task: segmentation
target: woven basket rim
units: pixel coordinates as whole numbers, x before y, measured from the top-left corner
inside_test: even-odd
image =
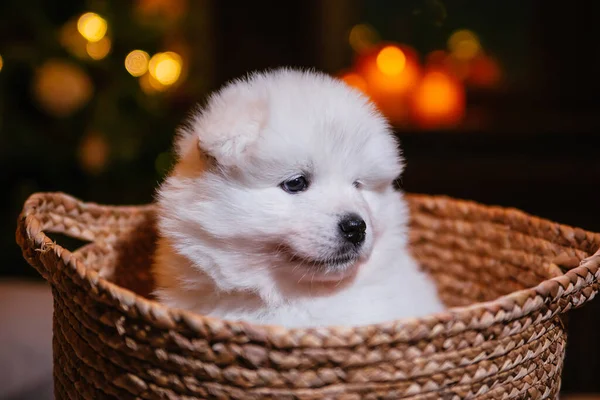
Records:
[[[365,342],[375,331],[394,336],[394,342],[411,342],[424,339],[431,339],[449,332],[443,327],[452,323],[454,333],[470,329],[484,329],[496,323],[520,318],[557,300],[563,295],[589,289],[591,284],[600,280],[600,246],[595,253],[573,265],[565,266],[569,269],[562,275],[546,280],[531,288],[519,290],[489,301],[475,303],[465,306],[455,307],[433,314],[417,318],[406,318],[361,326],[334,326],[299,328],[287,328],[275,325],[261,325],[243,321],[225,320],[163,305],[157,301],[139,295],[104,278],[97,272],[88,267],[70,251],[57,244],[46,235],[35,215],[35,209],[42,203],[50,199],[74,203],[80,208],[90,213],[104,213],[109,210],[120,213],[138,212],[151,213],[155,208],[153,204],[139,205],[102,205],[92,202],[84,202],[63,192],[43,192],[30,195],[19,218],[19,226],[17,230],[17,240],[23,249],[26,245],[25,240],[29,240],[35,249],[42,252],[53,251],[64,264],[78,273],[80,277],[127,309],[135,307],[137,315],[162,328],[171,329],[183,322],[195,334],[217,333],[225,331],[248,335],[256,341],[270,343],[278,347],[341,347]],[[422,198],[444,201],[450,200],[460,206],[501,212],[555,226],[562,231],[569,232],[574,235],[587,235],[596,243],[600,243],[600,234],[590,232],[534,216],[514,208],[484,205],[468,200],[458,199],[442,195],[405,194],[406,197],[417,199]],[[337,338],[336,342],[330,343],[324,339],[329,336]],[[322,337],[323,341],[314,342],[315,337]],[[574,307],[568,307],[557,312],[565,312]],[[589,293],[588,301],[594,297],[595,293]],[[282,344],[282,337],[287,337],[286,344]],[[459,321],[466,322],[456,326]],[[345,342],[339,338],[346,338]]]

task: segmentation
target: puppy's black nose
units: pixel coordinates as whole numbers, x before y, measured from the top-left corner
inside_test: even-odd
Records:
[[[359,245],[365,240],[366,225],[365,221],[361,217],[356,214],[346,214],[340,221],[338,225],[342,236],[346,240],[355,245]]]

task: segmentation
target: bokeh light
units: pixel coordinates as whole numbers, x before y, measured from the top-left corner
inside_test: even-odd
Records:
[[[355,71],[365,79],[368,85],[369,93],[372,97],[390,96],[394,98],[399,98],[409,93],[414,87],[418,81],[420,74],[417,55],[415,51],[407,46],[395,46],[404,55],[401,56],[395,51],[383,58],[380,57],[385,47],[380,51],[376,49],[364,54],[357,59]],[[390,75],[389,72],[398,72],[398,73]],[[378,64],[378,57],[380,61]]]
[[[342,75],[341,78],[346,84],[366,94],[367,92],[367,83],[363,77],[357,73],[349,72]]]
[[[448,53],[443,50],[435,50],[426,55],[426,65],[431,66],[439,67],[444,65],[448,56]]]
[[[412,107],[413,118],[418,125],[424,128],[430,128],[449,127],[454,126],[462,120],[465,110],[465,96],[464,89],[460,83],[451,75],[441,70],[434,69],[427,72],[423,77],[413,96]]]
[[[91,42],[96,42],[101,40],[106,34],[108,27],[106,20],[97,14],[92,12],[89,12],[82,15],[78,20],[77,24],[77,28],[80,34],[86,39]]]
[[[463,29],[464,30],[459,30],[453,33],[448,40],[448,47],[454,57],[460,60],[469,60],[474,58],[480,51],[481,47],[479,39],[475,33],[469,30]]]
[[[448,71],[452,73],[455,77],[462,81],[467,79],[471,72],[471,60],[467,60],[458,58],[451,55],[446,58],[444,64],[444,68]]]
[[[96,132],[92,132],[85,135],[79,146],[78,156],[81,167],[88,173],[92,175],[96,175],[100,173],[105,169],[110,151],[110,148],[104,135]]]
[[[135,77],[139,77],[145,74],[148,70],[148,66],[150,58],[148,53],[142,50],[133,50],[126,56],[125,61],[125,68],[131,75]]]
[[[88,42],[86,45],[86,50],[89,57],[95,60],[100,60],[107,56],[111,49],[111,44],[112,46],[111,40],[107,37],[105,37],[100,40],[96,42]]]
[[[36,72],[33,84],[33,94],[39,105],[47,112],[52,115],[59,117],[65,117],[70,115],[85,105],[90,99],[93,92],[93,88],[91,80],[83,70],[75,64],[63,60],[51,59],[43,64]]]
[[[59,40],[62,46],[72,54],[81,59],[86,59],[88,56],[86,47],[89,42],[80,34],[77,28],[77,20],[70,20],[61,27],[59,34]]]
[[[470,73],[467,80],[467,83],[473,86],[483,88],[494,88],[499,84],[502,78],[502,71],[497,61],[492,57],[485,55],[481,55],[472,60],[471,64]]]
[[[137,18],[141,22],[150,22],[149,20],[159,19],[162,22],[171,23],[175,22],[185,15],[188,8],[188,0],[137,0],[134,12]]]
[[[148,68],[150,75],[163,85],[168,86],[173,85],[180,78],[182,67],[182,58],[175,52],[156,53],[150,60],[149,63]]]
[[[0,56],[0,72],[2,71],[3,65],[3,59],[1,55]]]
[[[162,92],[168,89],[168,86],[163,85],[157,80],[149,73],[147,73],[140,77],[139,82],[141,88],[144,93],[149,94],[153,94],[158,92]]]
[[[354,71],[364,78],[368,89],[368,94],[380,110],[392,123],[400,125],[406,123],[409,113],[407,102],[421,75],[417,53],[407,45],[394,45],[389,53],[382,51],[390,46],[374,48],[364,53],[357,58]]]
[[[360,53],[373,47],[379,40],[379,36],[373,27],[369,25],[365,24],[357,24],[350,30],[349,37],[349,43],[352,48],[356,53]]]
[[[466,60],[457,58],[443,50],[436,50],[429,53],[426,57],[426,68],[442,69],[452,74],[453,76],[462,81],[466,80],[470,73],[472,60]]]
[[[406,57],[403,51],[399,48],[395,46],[387,46],[381,49],[376,58],[377,68],[386,75],[393,76],[400,74],[404,69],[406,65]]]

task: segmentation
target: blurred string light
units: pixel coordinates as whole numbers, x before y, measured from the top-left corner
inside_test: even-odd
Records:
[[[495,58],[485,53],[478,38],[473,32],[466,30],[460,30],[454,32],[450,37],[448,41],[449,52],[438,50],[429,53],[426,58],[426,62],[427,66],[445,70],[451,73],[457,78],[464,82],[469,86],[481,88],[494,88],[500,83],[502,76],[502,72],[500,66]]]
[[[182,59],[180,55],[174,52],[156,53],[149,61],[148,68],[150,75],[161,84],[167,86],[173,85],[180,78],[182,67]]]
[[[150,58],[148,53],[142,50],[133,50],[126,56],[125,61],[125,68],[131,75],[135,77],[139,77],[145,74],[148,70],[148,66]]]
[[[77,28],[80,34],[86,39],[90,42],[96,42],[101,40],[106,34],[108,27],[107,21],[103,18],[97,14],[92,12],[88,12],[79,17],[77,24]]]
[[[478,36],[472,31],[464,28],[453,32],[447,40],[447,50],[436,50],[427,55],[425,65],[420,64],[418,53],[410,47],[402,44],[381,45],[376,30],[365,24],[359,24],[352,28],[349,35],[349,42],[356,54],[355,63],[351,69],[339,76],[348,85],[365,93],[392,123],[403,125],[408,122],[427,129],[446,128],[458,125],[465,118],[466,102],[465,87],[493,88],[501,81],[501,70],[496,60],[484,52]]]
[[[456,58],[449,53],[443,50],[436,50],[426,55],[426,64],[428,68],[442,69],[453,74],[457,78],[463,82],[469,75],[471,70],[471,60],[460,60]]]
[[[367,24],[358,24],[353,26],[349,34],[349,43],[353,50],[357,53],[361,53],[373,47],[380,39],[378,34],[373,27]]]
[[[149,94],[153,94],[159,92],[163,92],[167,90],[168,86],[163,85],[157,80],[148,72],[139,78],[139,83],[141,88],[144,93]]]
[[[408,115],[408,107],[406,103],[410,94],[418,82],[421,73],[416,52],[408,46],[390,44],[385,46],[379,45],[359,55],[356,59],[356,63],[351,73],[356,73],[358,77],[351,75],[347,78],[342,77],[349,85],[360,88],[367,94],[392,123],[405,123]]]
[[[426,57],[426,64],[430,66],[440,67],[444,65],[448,56],[447,52],[443,50],[437,50],[430,52]]]
[[[96,42],[88,42],[86,45],[86,50],[89,57],[95,60],[99,60],[102,59],[108,55],[111,49],[111,44],[112,46],[111,40],[107,37],[103,37],[102,39]]]
[[[176,83],[181,77],[183,66],[183,59],[178,53],[171,51],[157,53],[151,57],[145,51],[137,49],[132,51],[126,56],[124,64],[126,69],[130,75],[139,78],[139,83],[141,88],[145,93],[150,94],[164,91]]]
[[[453,56],[459,60],[470,60],[476,57],[479,53],[481,49],[481,45],[478,36],[473,32],[469,30],[463,29],[454,32],[448,39],[448,48]]]
[[[449,74],[441,70],[433,70],[426,72],[414,93],[412,101],[412,110],[413,116],[419,126],[426,128],[432,128],[447,127],[455,125],[462,119],[465,111],[465,96],[463,86],[454,78]]]
[[[79,146],[78,153],[79,162],[82,168],[89,174],[94,175],[98,175],[105,169],[110,152],[110,148],[104,135],[98,132],[90,132],[84,136]]]
[[[363,76],[367,83],[371,95],[380,99],[385,96],[390,101],[394,98],[399,98],[405,96],[415,85],[418,80],[420,73],[416,54],[413,50],[406,46],[388,45],[378,50],[374,49],[358,59],[357,72]]]
[[[467,79],[471,73],[471,69],[472,59],[460,59],[451,54],[446,59],[444,63],[444,67],[449,71],[451,71],[453,75],[462,81]]]
[[[406,57],[403,51],[399,48],[395,46],[387,46],[381,49],[376,58],[376,62],[378,69],[386,75],[391,76],[399,75],[406,67]]]
[[[60,44],[72,54],[79,58],[83,59],[87,57],[87,50],[86,46],[88,42],[79,32],[77,28],[77,20],[70,20],[62,27],[59,33],[59,40]]]
[[[188,6],[188,0],[137,0],[134,10],[134,14],[140,22],[146,23],[157,20],[164,23],[172,23],[184,16]]]
[[[3,65],[3,59],[1,55],[0,56],[0,72],[2,71]]]
[[[46,62],[36,70],[32,88],[34,96],[39,105],[49,114],[59,117],[65,117],[70,115],[85,105],[91,98],[93,91],[92,82],[85,72],[77,65],[66,61],[53,59]]]
[[[473,86],[483,88],[494,88],[501,82],[502,76],[502,71],[497,61],[493,57],[485,55],[481,55],[473,59],[471,63],[470,73],[467,79],[467,83]]]
[[[59,40],[62,46],[72,54],[81,59],[85,59],[100,60],[106,57],[111,51],[112,43],[107,34],[108,25],[105,19],[95,13],[88,12],[75,19],[68,21],[61,29],[59,33]]]

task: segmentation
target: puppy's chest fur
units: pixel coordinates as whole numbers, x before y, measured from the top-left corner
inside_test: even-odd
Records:
[[[443,307],[435,295],[423,295],[435,293],[436,289],[433,284],[419,269],[413,260],[406,254],[396,254],[395,260],[389,256],[386,264],[384,260],[376,261],[377,269],[369,270],[370,265],[365,265],[364,272],[351,286],[332,294],[311,296],[309,291],[307,295],[290,301],[270,309],[266,307],[241,317],[259,323],[275,324],[292,327],[325,326],[329,325],[352,326],[384,322],[406,317],[412,317],[440,311]],[[225,314],[220,316],[224,318],[239,316]]]
[[[399,249],[394,240],[389,243],[379,243],[368,263],[363,265],[355,280],[343,288],[334,285],[328,289],[306,287],[301,294],[288,295],[283,299],[265,299],[250,292],[236,292],[224,293],[214,289],[210,279],[198,269],[181,263],[181,257],[172,253],[163,247],[163,265],[169,265],[169,271],[159,279],[161,288],[158,293],[164,303],[199,313],[227,320],[240,320],[261,324],[279,325],[289,327],[312,327],[332,325],[349,326],[364,325],[388,321],[406,317],[414,317],[443,310],[443,306],[435,294],[436,289],[433,283],[419,268],[408,252]],[[189,287],[181,287],[181,280],[194,284]]]

